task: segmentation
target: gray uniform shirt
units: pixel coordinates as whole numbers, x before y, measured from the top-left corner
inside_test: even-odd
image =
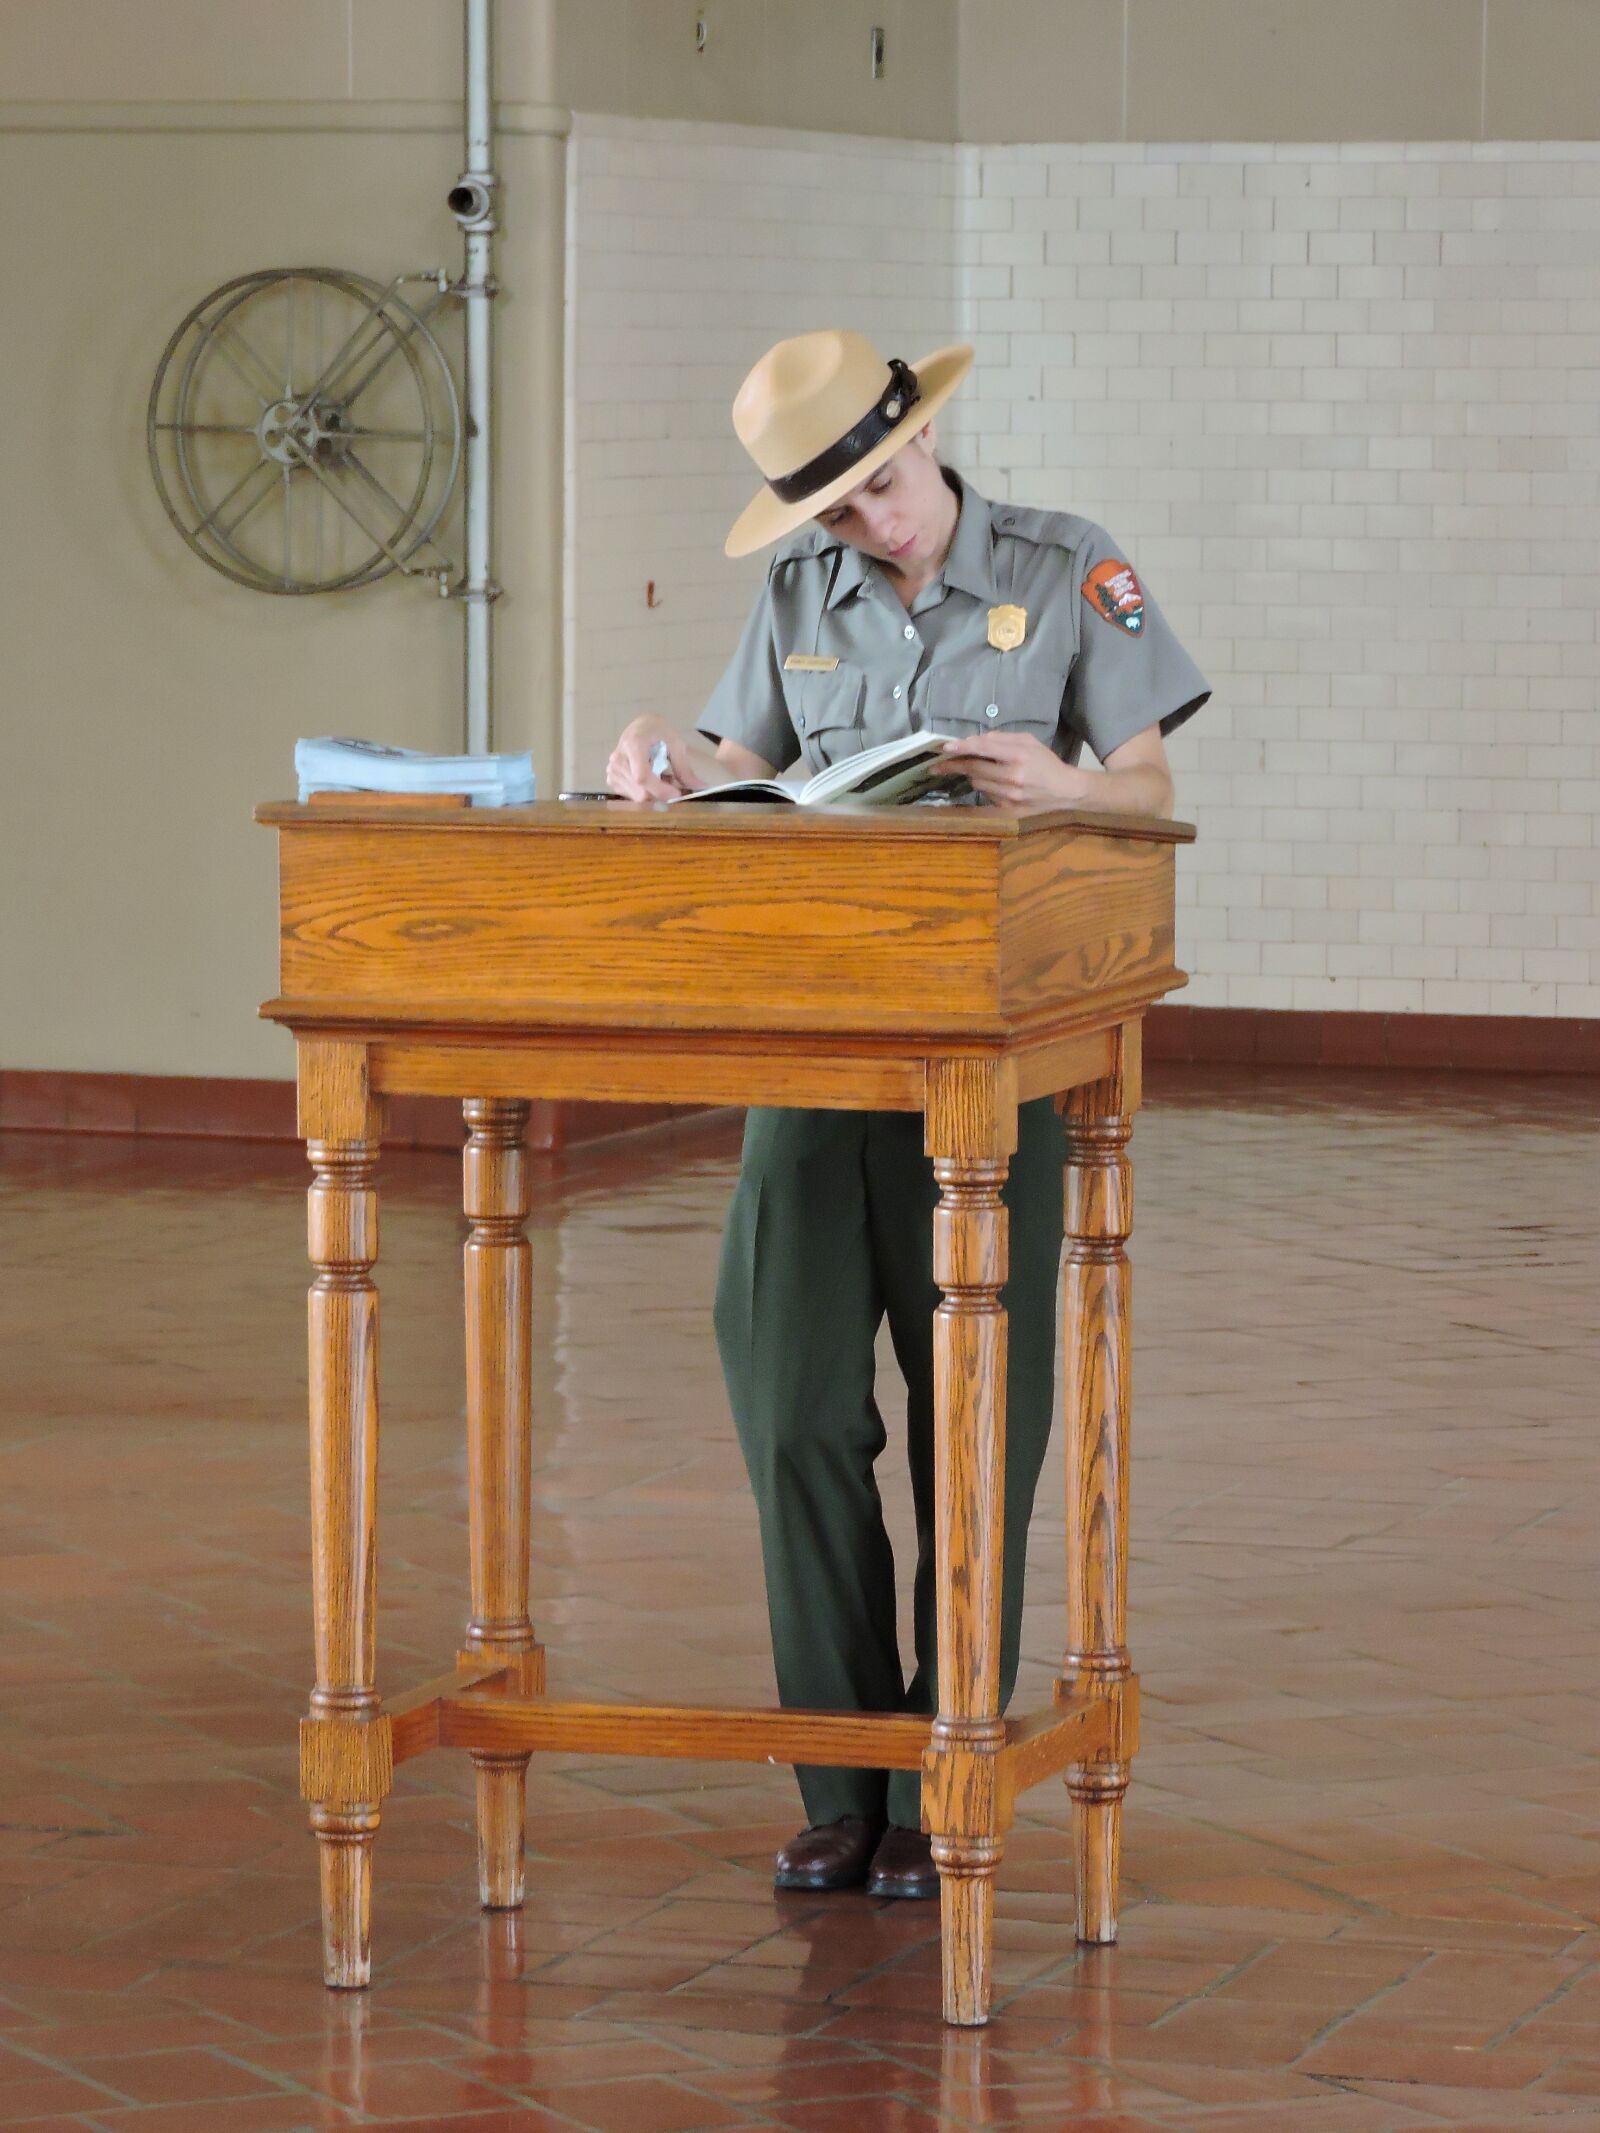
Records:
[[[945,471],[960,501],[957,529],[942,572],[906,608],[877,564],[837,536],[815,524],[779,546],[739,644],[698,722],[701,734],[742,744],[781,771],[800,762],[810,772],[917,729],[960,737],[992,729],[1032,734],[1072,763],[1085,741],[1099,760],[1151,725],[1168,733],[1207,702],[1209,686],[1104,530],[1077,516],[988,501]],[[989,642],[991,608],[1025,609],[1023,644],[1003,652]]]

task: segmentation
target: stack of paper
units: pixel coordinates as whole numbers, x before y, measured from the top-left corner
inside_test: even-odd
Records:
[[[466,794],[474,806],[524,805],[533,802],[535,782],[531,753],[468,755],[438,755],[360,739],[328,737],[298,740],[295,749],[295,765],[301,802],[313,791]]]

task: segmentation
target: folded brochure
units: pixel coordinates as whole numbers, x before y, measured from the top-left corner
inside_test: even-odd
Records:
[[[312,791],[466,794],[476,805],[520,805],[534,799],[534,774],[531,754],[436,755],[388,744],[354,738],[324,737],[296,741],[295,764],[301,801]]]

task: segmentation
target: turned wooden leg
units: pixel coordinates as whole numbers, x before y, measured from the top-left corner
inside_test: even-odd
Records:
[[[530,1108],[523,1100],[475,1099],[465,1102],[464,1209],[471,1226],[465,1249],[468,1452],[471,1617],[465,1635],[467,1656],[504,1658],[524,1693],[543,1692],[542,1658],[528,1614],[531,1501],[531,1253],[524,1231],[529,1199],[524,1140]],[[523,1903],[526,1753],[475,1752],[480,1900],[486,1909],[512,1909]]]
[[[369,1984],[372,1847],[392,1771],[391,1743],[375,1687],[375,1570],[378,1419],[378,1298],[370,1275],[377,1256],[377,1199],[372,1180],[379,1147],[377,1108],[366,1092],[365,1056],[360,1047],[303,1042],[300,1063],[301,1122],[314,1175],[308,1198],[309,1255],[316,1270],[308,1305],[315,1681],[301,1735],[301,1776],[320,1853],[325,1981],[330,1987],[359,1988]]]
[[[1009,1815],[999,1779],[1003,1733],[999,1695],[1005,1437],[1006,1319],[999,1297],[1007,1272],[1007,1218],[1000,1194],[1017,1137],[1013,1072],[988,1060],[930,1063],[926,1113],[927,1146],[941,1191],[934,1227],[934,1274],[944,1294],[934,1327],[936,1568],[939,1709],[924,1765],[924,1817],[941,1877],[943,2006],[947,2022],[979,2026],[989,2017],[994,1881]]]
[[[1068,1637],[1059,1694],[1102,1693],[1112,1708],[1111,1741],[1094,1760],[1068,1768],[1076,1868],[1077,1937],[1084,1942],[1109,1943],[1117,1937],[1121,1807],[1129,1779],[1136,1691],[1126,1647],[1126,1606],[1131,1305],[1131,1273],[1125,1250],[1132,1219],[1132,1171],[1126,1151],[1139,1098],[1138,1025],[1120,1032],[1116,1069],[1109,1078],[1073,1090],[1061,1101],[1067,1132],[1063,1333],[1065,1345]]]
[[[370,1984],[370,1927],[373,1842],[381,1819],[378,1807],[343,1806],[326,1808],[313,1804],[309,1821],[318,1841],[325,1985],[335,1989],[361,1990]]]

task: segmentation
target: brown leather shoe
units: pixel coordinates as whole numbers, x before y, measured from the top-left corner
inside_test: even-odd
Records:
[[[891,1825],[885,1831],[873,1857],[866,1889],[869,1896],[897,1899],[925,1900],[939,1895],[940,1877],[931,1855],[931,1838],[921,1832]]]
[[[883,1825],[858,1816],[847,1816],[828,1824],[809,1827],[785,1844],[775,1856],[774,1888],[825,1891],[857,1887],[865,1881],[883,1830]]]

